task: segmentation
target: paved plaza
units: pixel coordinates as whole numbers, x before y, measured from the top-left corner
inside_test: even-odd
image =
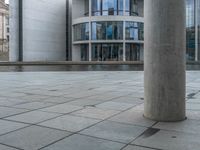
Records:
[[[200,150],[200,71],[194,72],[187,72],[187,120],[183,122],[171,123],[156,122],[143,118],[144,89],[143,84],[143,72],[9,72],[0,73],[0,150],[98,150],[192,150]]]

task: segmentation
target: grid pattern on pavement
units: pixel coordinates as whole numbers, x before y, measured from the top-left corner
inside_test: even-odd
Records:
[[[200,131],[200,72],[187,72],[187,96],[186,100],[187,106],[187,120],[183,122],[169,123],[156,122],[143,118],[143,105],[144,101],[143,72],[134,72],[20,72],[0,73],[0,150],[94,150],[168,150],[178,150],[199,149]]]

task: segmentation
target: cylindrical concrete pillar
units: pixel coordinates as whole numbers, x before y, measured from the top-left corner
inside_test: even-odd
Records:
[[[144,117],[157,121],[180,121],[185,119],[185,58],[186,36],[185,32],[186,30],[185,0],[144,0],[144,17],[145,22],[144,29],[145,39],[144,66],[144,70],[145,104],[145,108]]]

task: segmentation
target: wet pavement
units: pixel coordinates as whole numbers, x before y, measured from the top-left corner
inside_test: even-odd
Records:
[[[187,115],[188,119],[182,122],[170,123],[156,122],[143,118],[143,106],[144,100],[143,75],[143,71],[132,71],[86,72],[82,71],[76,72],[60,72],[0,72],[0,79],[0,150],[94,150],[198,150],[200,146],[200,71],[191,71],[187,72],[187,96],[186,100],[187,106]]]

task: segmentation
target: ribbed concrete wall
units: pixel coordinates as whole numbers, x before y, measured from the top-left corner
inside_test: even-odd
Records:
[[[26,61],[57,61],[57,60],[61,61],[66,59],[66,0],[23,0],[23,60]],[[14,56],[17,52],[17,40],[13,40],[16,34],[12,32],[13,31],[18,29],[13,25],[11,28],[11,34],[13,33],[15,35],[11,36],[11,46],[10,61],[16,61]],[[18,7],[14,7],[11,11],[11,15],[17,13]],[[11,24],[17,23],[16,17],[11,17]],[[18,1],[16,0],[11,2],[11,8],[16,5]]]

